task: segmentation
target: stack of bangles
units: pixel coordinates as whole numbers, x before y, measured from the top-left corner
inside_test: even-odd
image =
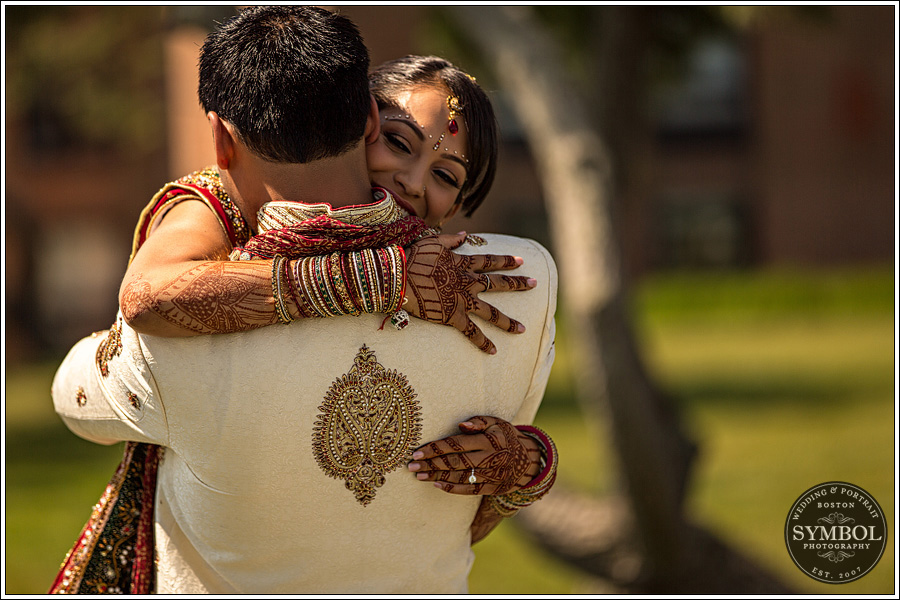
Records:
[[[534,503],[545,495],[553,485],[556,479],[558,460],[558,454],[553,440],[541,429],[531,426],[516,426],[516,429],[535,439],[542,448],[542,470],[527,486],[514,491],[498,495],[492,495],[490,501],[492,508],[499,514],[504,517],[512,516],[519,510]]]
[[[287,298],[293,299],[302,317],[325,317],[371,313],[392,313],[395,326],[401,330],[408,322],[408,316],[401,308],[405,290],[405,253],[399,245],[383,248],[346,252],[336,252],[326,255],[290,260],[283,256],[275,256],[272,265],[272,284],[276,314],[281,322],[286,324],[295,320],[287,307]]]

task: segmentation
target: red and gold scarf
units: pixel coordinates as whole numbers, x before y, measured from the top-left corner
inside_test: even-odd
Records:
[[[280,255],[291,259],[322,255],[335,251],[348,252],[371,248],[382,248],[392,244],[408,246],[425,232],[427,227],[424,221],[403,211],[389,193],[381,188],[373,188],[374,203],[333,209],[329,204],[302,204],[294,202],[268,202],[258,212],[259,233],[242,247],[236,247],[231,254],[232,260],[269,259]]]

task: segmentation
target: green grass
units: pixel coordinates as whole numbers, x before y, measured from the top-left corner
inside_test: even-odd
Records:
[[[702,445],[689,506],[692,515],[804,593],[833,593],[839,590],[806,577],[790,562],[783,542],[783,526],[789,507],[808,487],[834,479],[859,485],[873,495],[884,510],[890,532],[894,532],[894,360],[892,316],[874,314],[797,320],[782,318],[707,327],[673,325],[654,329],[645,345],[658,378],[682,396],[692,435]],[[889,548],[872,574],[838,589],[847,593],[890,593],[893,589],[893,549]]]
[[[895,481],[894,320],[893,272],[886,270],[810,273],[668,274],[646,280],[634,293],[634,323],[648,367],[658,382],[679,397],[690,435],[701,444],[687,503],[688,514],[803,594],[891,594],[894,590]],[[48,390],[56,364],[8,370],[6,380],[6,566],[6,594],[44,593],[121,455],[121,446],[100,447],[70,435],[52,411]],[[789,507],[805,489],[828,480],[844,480],[864,488],[876,498],[888,518],[888,547],[878,566],[861,580],[838,586],[817,583],[795,568],[784,547],[783,528]],[[600,494],[611,484],[613,464],[603,424],[584,419],[573,402],[562,323],[557,362],[537,424],[553,434],[562,456],[559,484]],[[469,580],[472,594],[586,594],[591,582],[583,575],[528,545],[512,521],[505,522],[475,549],[477,559]]]
[[[85,441],[71,434],[54,413],[49,391],[56,364],[43,364],[7,371],[5,386],[5,561],[6,594],[46,593],[66,553],[71,547],[121,458],[123,445],[101,446]]]
[[[655,324],[700,322],[708,324],[725,321],[731,323],[738,321],[751,322],[779,317],[804,320],[821,318],[891,314],[893,308],[895,287],[892,269],[883,267],[864,267],[826,270],[780,270],[763,273],[734,271],[674,272],[661,273],[645,278],[634,292],[635,313],[646,322]]]

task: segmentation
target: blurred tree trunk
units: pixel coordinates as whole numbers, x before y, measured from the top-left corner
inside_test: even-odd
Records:
[[[640,357],[627,313],[614,200],[617,169],[612,157],[625,155],[630,135],[622,113],[637,111],[637,68],[643,52],[638,13],[626,7],[604,7],[597,42],[598,74],[589,110],[566,73],[558,45],[534,17],[532,7],[457,7],[446,13],[456,19],[459,31],[477,45],[507,95],[526,135],[541,178],[560,275],[560,303],[566,315],[566,339],[573,357],[579,403],[586,413],[609,422],[625,504],[609,498],[605,509],[620,515],[596,533],[605,540],[580,553],[564,540],[544,544],[562,557],[626,590],[653,593],[784,591],[776,582],[684,519],[683,500],[695,446],[684,434],[673,400],[652,384]],[[620,568],[626,557],[638,557],[638,568]],[[606,127],[613,149],[596,128]],[[581,523],[582,532],[592,524]]]

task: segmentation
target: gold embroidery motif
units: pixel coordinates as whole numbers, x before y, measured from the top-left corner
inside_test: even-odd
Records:
[[[122,347],[121,328],[121,322],[117,321],[110,329],[105,340],[99,345],[96,355],[96,363],[103,377],[107,377],[109,373],[108,366],[109,361],[121,354]]]
[[[75,397],[76,397],[76,402],[79,407],[83,407],[86,404],[87,400],[86,394],[84,390],[81,386],[77,386]]]
[[[363,506],[369,504],[385,481],[385,475],[407,461],[413,449],[418,446],[422,428],[419,403],[415,401],[416,394],[404,376],[395,370],[389,371],[378,362],[374,353],[363,345],[354,359],[354,363],[349,372],[336,379],[327,392],[313,430],[313,451],[320,468],[332,478],[345,480],[345,485]]]

